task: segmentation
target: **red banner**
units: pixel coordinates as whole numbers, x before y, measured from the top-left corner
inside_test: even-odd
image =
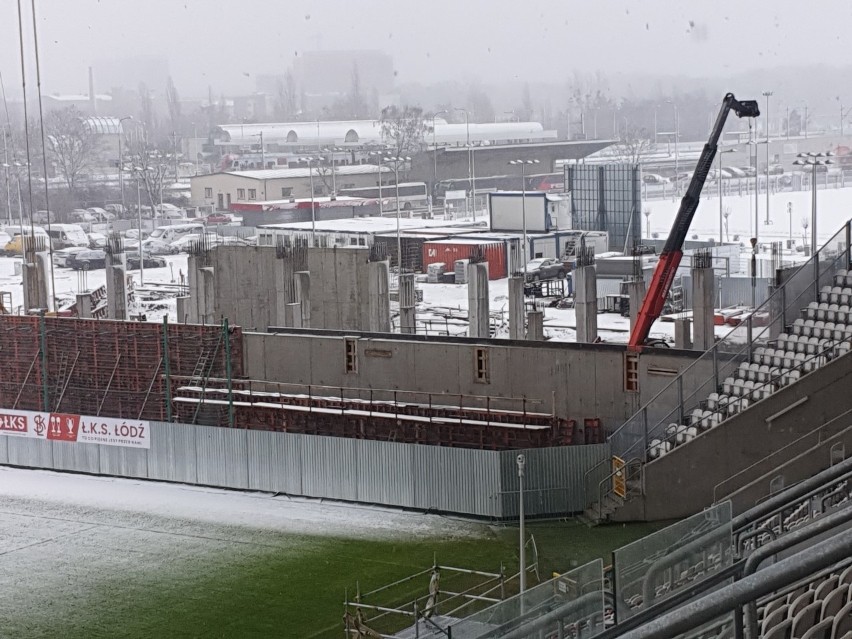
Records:
[[[69,414],[0,409],[0,435],[19,436],[55,441],[78,443],[90,443],[146,449],[150,448],[150,427],[147,421],[73,415]]]

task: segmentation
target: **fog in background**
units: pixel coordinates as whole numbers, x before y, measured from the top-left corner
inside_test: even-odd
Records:
[[[379,49],[393,55],[400,84],[474,78],[488,83],[509,80],[561,82],[575,70],[601,71],[637,93],[654,88],[628,80],[632,74],[716,78],[762,69],[823,64],[841,66],[849,62],[847,37],[852,29],[852,3],[837,0],[810,5],[799,0],[769,0],[737,4],[700,1],[643,0],[602,2],[549,0],[527,3],[514,0],[369,0],[275,1],[265,0],[148,0],[139,3],[126,0],[38,0],[43,87],[46,92],[84,92],[87,87],[87,66],[112,57],[149,53],[166,55],[176,84],[186,94],[204,94],[211,83],[216,91],[243,92],[254,90],[253,74],[281,72],[305,49]],[[19,75],[15,3],[5,0],[0,21],[0,58],[5,79]]]

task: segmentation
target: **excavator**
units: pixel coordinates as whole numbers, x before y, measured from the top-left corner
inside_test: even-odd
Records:
[[[629,339],[628,348],[632,351],[639,351],[645,346],[651,327],[661,314],[670,289],[683,255],[683,245],[693,218],[698,206],[701,192],[713,163],[724,126],[731,110],[740,118],[747,117],[752,118],[760,116],[757,100],[737,100],[732,93],[727,93],[725,97],[709,138],[703,149],[686,192],[682,200],[670,233],[663,248],[650,285],[637,316],[637,320]]]

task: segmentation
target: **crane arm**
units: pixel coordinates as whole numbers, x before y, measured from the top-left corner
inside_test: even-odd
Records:
[[[629,346],[630,350],[638,350],[644,345],[653,323],[660,316],[683,254],[683,245],[693,218],[698,206],[701,192],[715,157],[724,125],[731,110],[739,117],[757,117],[759,113],[758,103],[754,100],[739,101],[729,92],[725,97],[709,138],[702,151],[686,192],[682,200],[670,233],[663,248],[650,285],[638,314],[636,323],[630,337]]]

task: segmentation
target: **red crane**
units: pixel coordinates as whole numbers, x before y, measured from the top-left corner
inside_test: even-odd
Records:
[[[636,323],[629,340],[629,350],[639,350],[645,344],[654,321],[659,318],[683,254],[682,248],[700,199],[700,195],[716,154],[718,142],[730,111],[733,110],[738,117],[756,117],[760,115],[757,100],[738,101],[732,93],[728,93],[725,97],[709,138],[703,149],[686,192],[682,200],[671,231],[663,248],[650,285],[638,314]]]

